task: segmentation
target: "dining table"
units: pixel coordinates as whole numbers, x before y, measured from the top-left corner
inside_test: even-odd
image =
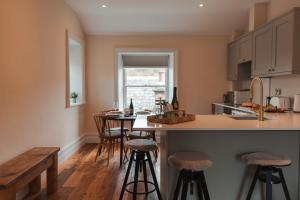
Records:
[[[136,121],[137,116],[135,115],[131,115],[127,116],[123,114],[119,114],[117,115],[108,115],[105,117],[109,120],[116,121],[120,122],[121,134],[120,151],[120,168],[122,167],[123,161],[124,143],[124,134],[125,136],[124,125],[125,121],[129,121],[131,123],[131,127],[132,129],[135,119]]]

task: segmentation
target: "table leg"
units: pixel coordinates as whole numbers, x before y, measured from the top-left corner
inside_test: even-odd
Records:
[[[132,131],[134,123],[135,120],[131,120],[131,131]]]
[[[121,120],[121,136],[120,151],[120,167],[122,167],[123,159],[124,142],[124,120]]]
[[[51,166],[47,169],[47,193],[50,194],[55,193],[57,191],[58,185],[58,180],[57,182],[58,176],[58,157],[57,153],[52,156],[53,162]]]

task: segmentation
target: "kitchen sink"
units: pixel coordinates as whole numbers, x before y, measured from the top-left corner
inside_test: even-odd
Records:
[[[233,116],[228,116],[231,118],[235,120],[258,120],[258,116],[252,115],[231,115]],[[269,120],[266,118],[264,118],[264,120]]]

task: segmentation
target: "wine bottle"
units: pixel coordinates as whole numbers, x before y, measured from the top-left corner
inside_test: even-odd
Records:
[[[130,115],[133,115],[134,113],[134,109],[133,105],[132,98],[130,100],[130,104],[129,108],[130,112]]]
[[[174,87],[173,94],[173,98],[171,103],[173,108],[173,110],[179,110],[179,105],[177,97],[177,89],[178,88]]]

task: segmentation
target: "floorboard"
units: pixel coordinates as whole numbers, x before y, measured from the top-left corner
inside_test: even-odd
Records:
[[[43,191],[40,199],[45,200],[118,200],[123,181],[127,167],[127,162],[121,169],[119,166],[119,149],[117,148],[113,157],[111,158],[109,166],[106,165],[107,157],[107,153],[105,152],[98,158],[96,162],[94,160],[97,150],[97,144],[85,144],[71,157],[61,165],[59,167],[58,185],[59,187],[58,191],[54,194],[47,196],[44,182],[43,187]],[[156,193],[153,193],[147,196],[139,196],[137,200],[157,200]],[[160,159],[154,164],[158,181],[160,177],[159,166]],[[129,194],[124,194],[124,200],[131,200],[132,196]],[[143,184],[141,184],[138,189],[142,192],[144,188]],[[150,171],[148,168],[147,172],[150,180]],[[142,174],[140,174],[140,179],[143,180]],[[130,177],[133,178],[133,172]],[[149,190],[151,187],[149,184]]]

